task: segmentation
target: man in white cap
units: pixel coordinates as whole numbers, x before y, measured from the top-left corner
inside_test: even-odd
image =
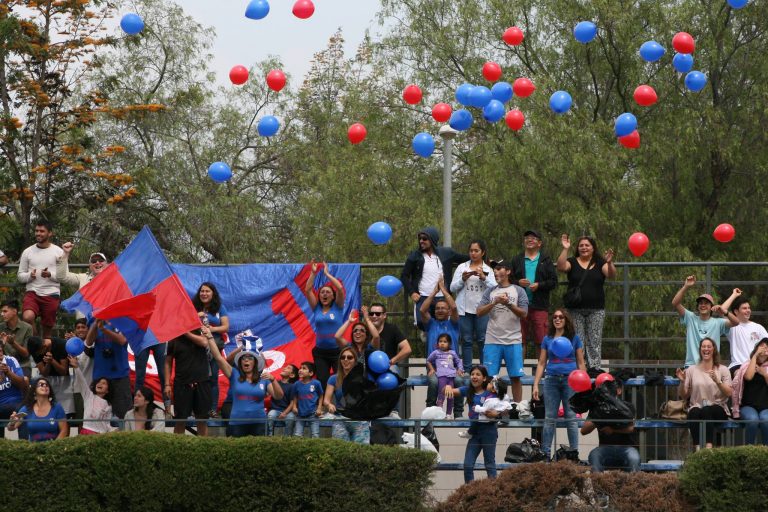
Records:
[[[107,258],[104,253],[98,252],[92,253],[89,258],[89,265],[87,273],[75,273],[69,272],[68,259],[74,247],[73,242],[67,242],[62,245],[63,255],[57,259],[56,268],[57,281],[61,284],[75,286],[79,289],[86,285],[97,275],[105,269],[108,264]]]

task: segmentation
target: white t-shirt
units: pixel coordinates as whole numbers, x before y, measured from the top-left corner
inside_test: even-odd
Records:
[[[62,249],[56,245],[52,244],[46,248],[42,249],[35,244],[24,250],[19,261],[18,274],[19,281],[26,284],[26,291],[32,291],[41,296],[60,295],[60,285],[56,280],[56,269],[57,259],[64,254]],[[51,275],[47,278],[42,277],[42,271],[47,268]],[[36,278],[30,281],[30,274],[32,269],[36,269]]]
[[[429,255],[426,253],[422,253],[424,258],[424,265],[421,279],[419,283],[419,293],[423,296],[429,296],[434,290],[438,282],[439,278],[443,273],[443,265],[436,253]],[[443,296],[443,292],[438,292],[436,296]],[[448,286],[449,282],[445,284]]]
[[[510,345],[522,343],[521,320],[506,304],[495,304],[489,314],[489,321],[486,333],[486,344],[495,344]],[[496,296],[506,295],[509,303],[527,311],[528,305],[528,300],[524,289],[516,285],[510,285],[506,287],[497,286],[486,290],[480,302],[479,306],[490,304]]]
[[[757,342],[764,338],[768,338],[768,332],[762,325],[749,321],[730,328],[727,335],[730,344],[731,358],[731,363],[729,368],[744,364],[750,359],[750,355]]]

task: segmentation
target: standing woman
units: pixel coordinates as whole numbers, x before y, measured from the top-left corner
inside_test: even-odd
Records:
[[[260,436],[266,435],[266,423],[267,415],[264,402],[267,395],[279,399],[283,397],[283,390],[274,380],[273,376],[267,372],[263,372],[265,361],[261,355],[249,350],[243,350],[236,355],[234,361],[234,367],[230,365],[221,353],[217,350],[213,337],[208,337],[211,353],[224,374],[230,381],[230,389],[232,389],[233,404],[230,416],[230,432],[232,437],[241,437],[249,435]]]
[[[720,363],[719,352],[713,340],[709,338],[703,338],[699,347],[700,362],[696,365],[690,366],[684,371],[678,368],[675,375],[680,379],[679,392],[682,399],[688,401],[689,406],[688,413],[689,427],[695,450],[699,450],[701,446],[699,420],[706,420],[705,428],[706,448],[712,448],[714,440],[714,431],[717,424],[710,421],[725,421],[730,414],[727,403],[733,393],[729,369]]]
[[[214,339],[216,350],[220,355],[226,343],[227,332],[229,328],[229,320],[227,310],[223,305],[218,290],[212,282],[203,282],[192,300],[204,326],[207,326]],[[219,370],[215,359],[210,357],[210,373],[211,401],[209,417],[214,418],[218,417],[219,388],[218,384]]]
[[[561,402],[567,422],[567,432],[570,450],[577,450],[579,434],[575,412],[570,408],[569,400],[574,393],[567,381],[570,373],[576,369],[586,370],[584,359],[583,345],[579,337],[575,332],[574,325],[569,313],[564,309],[557,309],[550,317],[549,322],[548,335],[543,338],[533,386],[533,400],[540,400],[539,384],[547,368],[543,387],[544,391],[545,419],[542,450],[549,460],[555,432],[555,423]],[[559,357],[553,351],[553,345],[557,345],[555,352],[565,353],[562,346],[563,340],[557,338],[565,338],[570,345],[570,351],[567,356]]]
[[[56,402],[55,397],[50,381],[46,377],[41,377],[32,382],[27,392],[22,407],[11,415],[11,421],[7,430],[15,430],[21,426],[22,422],[27,425],[28,441],[39,442],[65,438],[69,436],[69,428],[66,418],[66,414],[62,406]]]
[[[323,285],[318,291],[316,296],[313,286],[318,269],[318,263],[312,261],[310,274],[305,285],[304,292],[313,314],[316,336],[316,344],[312,351],[316,372],[316,377],[325,387],[331,371],[336,371],[339,351],[335,337],[336,332],[344,322],[343,313],[345,298],[344,288],[339,280],[330,274],[327,263],[323,263],[323,271],[329,282]]]
[[[606,278],[614,278],[617,272],[613,260],[613,250],[609,249],[600,257],[595,240],[587,236],[580,237],[577,242],[577,256],[568,257],[571,242],[567,234],[561,235],[562,250],[557,261],[557,270],[567,274],[568,282],[568,289],[580,289],[580,301],[565,304],[572,315],[576,333],[585,345],[587,368],[598,369],[601,363],[601,354],[602,334],[605,317],[605,300],[604,283]]]
[[[334,335],[339,348],[351,347],[355,353],[358,359],[365,357],[374,350],[378,350],[380,346],[380,334],[370,318],[367,306],[362,306],[361,311],[363,316],[363,320],[358,320],[355,314],[351,313],[348,319],[339,328]],[[351,340],[349,343],[343,336],[350,323],[352,323]]]
[[[472,363],[472,352],[474,342],[479,348],[480,359],[482,356],[489,316],[478,316],[475,312],[486,289],[494,287],[496,283],[492,269],[485,263],[486,255],[486,244],[483,240],[475,239],[469,243],[469,261],[462,263],[457,267],[450,285],[450,291],[456,295],[456,301],[459,317],[459,326],[462,340],[462,359],[464,368],[470,368]]]
[[[323,402],[327,411],[332,414],[336,414],[336,406],[340,404],[343,396],[342,388],[344,380],[358,362],[358,355],[353,346],[349,345],[340,350],[338,372],[329,378],[325,392]],[[332,437],[361,444],[370,444],[370,423],[366,421],[352,421],[338,414],[337,421],[333,421],[332,432]]]

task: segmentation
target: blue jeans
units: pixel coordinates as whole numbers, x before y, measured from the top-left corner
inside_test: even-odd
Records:
[[[243,424],[229,424],[229,435],[232,437],[259,436],[266,436],[266,423],[245,423]]]
[[[354,442],[360,444],[370,444],[370,422],[364,421],[352,421],[338,415],[339,420],[333,422],[332,429],[332,438],[337,439]]]
[[[620,469],[635,472],[639,471],[640,467],[640,455],[636,448],[629,446],[599,446],[591,451],[589,455],[589,462],[594,472],[601,472],[607,469]]]
[[[319,418],[313,416],[305,418],[297,417],[295,421],[294,435],[298,437],[304,437],[304,432],[305,424],[309,423],[311,438],[320,438],[320,427]]]
[[[152,351],[160,382],[160,387],[163,388],[165,383],[164,372],[167,344],[162,343],[147,348],[138,354],[135,354],[135,379],[134,392],[144,385],[148,360],[150,351]],[[167,398],[162,396],[163,400]]]
[[[474,314],[467,313],[459,317],[459,324],[462,341],[462,359],[464,367],[464,371],[468,372],[472,365],[472,356],[473,342],[476,341],[479,348],[479,357],[481,361],[485,340],[485,336],[489,319],[489,315],[481,316]]]
[[[465,456],[463,465],[464,469],[464,479],[465,483],[474,480],[474,465],[481,451],[482,451],[487,474],[489,478],[496,478],[497,473],[496,469],[495,454],[498,437],[497,425],[494,421],[493,423],[476,423],[472,436],[468,441],[465,452]]]
[[[578,441],[579,435],[576,414],[571,408],[569,404],[569,399],[575,393],[567,383],[568,375],[547,375],[543,381],[543,388],[545,411],[545,421],[542,439],[542,450],[549,458],[556,429],[555,422],[558,416],[559,407],[562,402],[563,406],[565,419],[567,420],[567,432],[569,445],[569,449],[574,450],[578,449]]]
[[[295,417],[295,413],[291,412],[282,420],[278,419],[278,416],[284,411],[275,410],[273,409],[268,412],[267,435],[272,436],[274,435],[274,427],[284,425],[284,435],[289,436],[294,433]]]
[[[750,406],[744,406],[740,408],[741,419],[746,422],[748,422],[745,428],[745,440],[746,444],[756,444],[758,425],[761,432],[763,446],[764,445],[768,445],[768,409],[764,409],[758,412],[756,409]]]
[[[426,402],[426,406],[429,407],[436,406],[438,394],[438,377],[434,374],[428,377],[428,385]],[[464,405],[464,401],[461,397],[454,399],[453,409],[454,417],[459,418],[463,416]],[[469,384],[469,379],[466,375],[462,377],[454,377],[454,384],[455,388]]]

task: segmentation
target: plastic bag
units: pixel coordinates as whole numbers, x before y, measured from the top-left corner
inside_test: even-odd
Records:
[[[590,414],[588,418],[598,420],[633,420],[634,416],[633,412],[628,403],[624,401],[616,395],[616,386],[615,382],[606,382],[593,391],[593,405],[590,409]],[[601,425],[609,425],[619,427],[625,426],[627,421],[619,421],[614,424],[601,422]]]
[[[420,449],[424,451],[429,451],[435,453],[436,457],[436,462],[439,463],[441,462],[441,458],[436,448],[425,436],[421,435],[420,442]],[[415,434],[406,432],[402,434],[402,439],[404,443],[402,446],[408,448],[415,448]]]
[[[508,446],[505,457],[505,461],[511,463],[517,463],[538,462],[546,459],[546,456],[541,449],[540,443],[534,439],[526,438],[520,443],[512,443]]]

